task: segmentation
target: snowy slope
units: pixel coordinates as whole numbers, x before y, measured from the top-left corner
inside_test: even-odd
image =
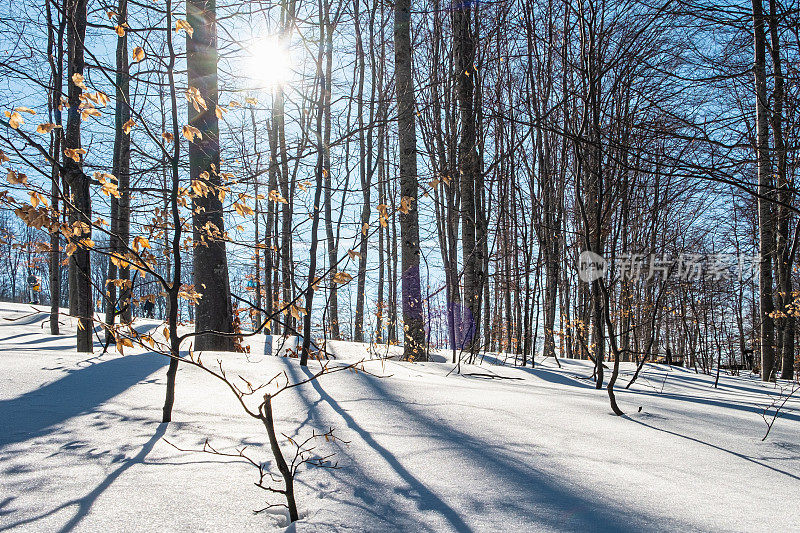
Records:
[[[594,391],[585,362],[565,361],[559,370],[551,360],[533,369],[498,366],[464,367],[461,371],[518,378],[511,380],[452,374],[448,363],[408,364],[390,360],[368,364],[369,373],[340,372],[281,394],[275,401],[278,429],[294,438],[333,427],[344,442],[321,443],[320,454],[336,452],[337,470],[307,470],[298,474],[299,531],[476,531],[517,530],[630,531],[651,530],[788,531],[800,529],[800,400],[790,400],[765,443],[761,413],[778,391],[752,378],[721,376],[719,389],[712,389],[713,378],[678,369],[651,366],[632,390],[617,394],[626,418],[611,415],[605,391]],[[205,439],[228,452],[245,443],[254,459],[270,461],[263,427],[242,415],[232,395],[218,382],[193,367],[180,369],[173,424],[158,424],[164,391],[166,358],[151,354],[88,356],[76,353],[72,336],[49,337],[44,313],[29,315],[31,306],[0,304],[0,529],[27,531],[260,531],[286,528],[283,512],[251,513],[281,499],[254,487],[256,470],[239,460],[174,449],[163,438],[182,448],[200,448]],[[266,355],[263,335],[251,342],[251,355],[221,355],[227,370],[259,383],[282,371],[295,381],[307,376],[296,360]],[[338,358],[332,365],[367,356],[372,348],[354,343],[328,343]]]

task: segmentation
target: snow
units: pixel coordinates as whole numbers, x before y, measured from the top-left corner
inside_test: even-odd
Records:
[[[277,429],[294,439],[333,428],[340,441],[319,443],[319,454],[334,453],[339,469],[302,469],[295,480],[301,520],[287,529],[287,515],[278,507],[256,515],[253,511],[282,500],[254,486],[258,472],[240,459],[176,450],[163,439],[187,450],[201,448],[206,438],[217,448],[231,453],[244,444],[252,457],[271,465],[266,433],[256,420],[246,417],[223,384],[199,370],[183,365],[178,373],[174,423],[159,424],[167,359],[138,350],[121,355],[75,353],[72,321],[64,320],[64,336],[50,337],[44,308],[34,315],[30,306],[0,303],[0,528],[15,531],[456,531],[524,530],[637,531],[645,530],[784,531],[800,529],[800,399],[789,400],[766,441],[761,440],[767,428],[760,414],[780,391],[749,376],[721,376],[718,390],[712,377],[681,369],[650,365],[632,390],[617,393],[625,418],[612,415],[605,391],[594,390],[585,361],[564,361],[560,370],[551,359],[532,369],[498,365],[464,366],[461,372],[523,378],[512,380],[455,374],[448,362],[410,363],[388,360],[365,363],[369,373],[343,371],[282,393],[274,401]],[[265,336],[250,339],[251,354],[205,354],[205,362],[221,358],[230,375],[240,374],[256,384],[284,371],[292,382],[303,379],[320,364],[303,370],[295,359],[265,355]],[[385,352],[386,348],[346,342],[328,342],[337,357],[331,367]],[[623,364],[622,386],[634,369]],[[154,322],[137,321],[137,327],[153,328]]]

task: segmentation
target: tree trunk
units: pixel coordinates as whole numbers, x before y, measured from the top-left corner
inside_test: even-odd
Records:
[[[169,188],[169,198],[165,202],[171,213],[173,230],[171,243],[164,243],[169,245],[172,257],[171,270],[171,284],[165,288],[167,293],[166,298],[167,305],[166,318],[169,333],[170,353],[170,362],[168,367],[165,400],[162,410],[162,423],[167,423],[171,421],[180,351],[180,342],[177,329],[178,319],[178,296],[181,285],[183,262],[181,251],[182,227],[178,196],[180,185],[179,165],[181,152],[181,144],[179,140],[178,111],[175,80],[175,71],[176,56],[172,35],[169,31],[166,38],[169,55],[167,73],[169,88],[173,140],[171,157],[169,158],[170,182],[165,179],[165,191]],[[166,17],[167,27],[171,27],[171,0],[166,0]],[[168,271],[170,270],[168,253]]]
[[[290,203],[282,203],[281,218],[281,244],[279,252],[280,256],[280,265],[282,277],[282,305],[285,305],[292,300],[293,290],[293,269],[291,263],[292,208]],[[290,195],[289,170],[285,131],[285,107],[283,87],[279,86],[276,90],[273,106],[273,123],[278,141],[278,147],[281,161],[279,182],[282,196],[289,202]],[[284,330],[284,334],[288,335],[294,326],[293,317],[287,314]]]
[[[779,349],[782,358],[781,371],[781,379],[792,380],[794,372],[794,336],[795,316],[786,310],[794,299],[792,285],[793,248],[790,242],[790,227],[791,211],[787,206],[792,200],[787,172],[787,155],[783,130],[783,108],[785,101],[784,76],[780,53],[781,48],[776,0],[770,0],[769,30],[771,43],[770,50],[772,61],[772,73],[774,81],[774,106],[771,115],[774,148],[777,161],[777,193],[781,204],[777,205],[776,242],[776,263],[779,309],[783,315],[779,321],[781,328],[779,339]]]
[[[90,256],[89,248],[80,244],[81,239],[91,239],[91,200],[89,188],[89,178],[84,174],[81,163],[64,156],[64,173],[72,195],[72,206],[69,210],[69,222],[74,225],[79,222],[85,224],[83,232],[75,240],[78,247],[70,258],[70,305],[71,313],[78,318],[77,339],[77,352],[91,352],[93,347],[92,334],[93,307],[92,302]],[[67,4],[68,32],[68,72],[69,86],[68,93],[69,107],[68,118],[64,141],[64,148],[75,150],[81,148],[81,116],[79,108],[82,90],[73,80],[73,76],[78,75],[82,76],[84,69],[84,44],[86,29],[86,0],[69,0]]]
[[[458,171],[460,182],[462,225],[463,282],[464,314],[464,338],[465,346],[473,354],[477,348],[480,313],[480,291],[478,275],[482,269],[480,263],[480,254],[476,246],[476,211],[475,188],[478,171],[477,158],[474,101],[474,78],[477,74],[474,64],[475,60],[475,46],[471,24],[471,3],[463,3],[453,10],[452,19],[457,101],[460,124],[460,137],[458,145]]]
[[[370,167],[372,163],[372,136],[374,121],[375,96],[377,81],[375,63],[372,69],[370,109],[369,138],[365,146],[363,111],[363,101],[365,77],[365,54],[361,35],[360,16],[360,0],[355,0],[353,17],[356,40],[356,64],[358,84],[357,120],[358,128],[359,156],[359,174],[363,201],[360,220],[361,226],[361,240],[359,255],[356,303],[353,340],[357,342],[364,342],[364,317],[367,263],[368,243],[368,227],[371,209],[371,177],[374,169]],[[374,44],[373,34],[374,20],[370,22],[370,47]]]
[[[417,160],[415,118],[415,101],[412,66],[412,54],[410,29],[411,19],[411,0],[397,0],[394,7],[395,81],[398,110],[398,134],[401,205],[400,222],[402,265],[402,310],[404,326],[404,359],[409,360],[423,360],[427,357],[423,346],[424,342],[423,314],[420,281],[420,255],[418,209],[417,201],[418,191]]]
[[[46,2],[46,9],[48,28],[48,56],[50,64],[52,79],[52,88],[50,96],[49,109],[55,124],[59,126],[51,134],[51,156],[54,162],[60,159],[63,133],[61,128],[62,122],[61,100],[63,92],[63,79],[64,35],[66,24],[64,13],[60,13],[58,17],[59,22],[56,29],[52,16],[51,2]],[[50,302],[51,307],[49,323],[51,335],[58,335],[60,331],[59,324],[59,309],[61,297],[60,238],[59,232],[53,231],[50,236],[49,268]],[[57,164],[53,163],[51,173],[51,205],[54,212],[58,212],[59,198],[60,172]]]
[[[325,1],[325,20],[321,22],[325,25],[326,33],[324,51],[324,68],[323,83],[320,89],[322,106],[320,111],[323,115],[322,147],[325,200],[325,222],[328,259],[331,266],[338,262],[338,240],[334,233],[333,225],[332,200],[333,191],[330,156],[331,116],[331,98],[332,86],[331,82],[332,70],[332,33],[333,27],[330,22],[329,7]],[[330,296],[328,304],[328,319],[330,326],[330,337],[337,340],[341,337],[339,324],[338,307],[338,288],[336,282],[330,281]]]
[[[268,317],[274,313],[274,307],[276,286],[272,278],[278,274],[276,266],[273,260],[277,248],[275,236],[275,231],[277,226],[275,202],[267,201],[267,216],[265,234],[265,250],[264,259],[265,281],[265,294],[266,298],[265,307]],[[273,123],[269,128],[268,134],[270,155],[269,164],[268,192],[278,189],[278,175],[280,171],[278,160],[278,148],[277,133]],[[270,333],[278,331],[272,322],[269,327]]]
[[[773,204],[768,198],[772,196],[772,187],[768,124],[769,116],[766,81],[766,54],[765,21],[761,0],[752,0],[754,29],[754,77],[756,93],[756,114],[757,120],[756,147],[758,167],[758,210],[760,263],[759,268],[759,311],[761,323],[760,328],[761,337],[760,342],[762,364],[761,369],[762,381],[774,380],[774,327],[771,315],[774,309],[773,299],[772,258],[774,247],[773,218],[772,214]]]
[[[187,0],[187,20],[194,30],[192,38],[187,35],[187,66],[189,87],[196,88],[205,100],[207,109],[189,106],[189,124],[197,128],[203,135],[189,144],[189,172],[191,179],[203,180],[209,188],[209,195],[193,197],[193,238],[194,246],[193,269],[195,290],[203,295],[196,308],[195,330],[233,333],[233,320],[225,241],[222,236],[225,230],[224,224],[223,207],[218,195],[221,182],[218,173],[220,169],[219,126],[215,111],[218,100],[217,71],[216,5],[214,0]],[[233,351],[234,347],[233,337],[210,334],[201,334],[195,340],[195,350]]]
[[[326,184],[325,149],[322,131],[326,105],[326,90],[327,86],[326,73],[322,64],[326,42],[325,34],[328,27],[327,21],[328,17],[327,4],[324,0],[319,0],[320,33],[319,50],[317,58],[317,74],[319,85],[319,93],[317,105],[316,125],[317,161],[315,172],[316,178],[314,199],[311,216],[312,220],[311,239],[309,254],[309,268],[306,291],[304,324],[303,329],[303,340],[300,361],[300,366],[307,366],[311,342],[312,328],[312,311],[315,288],[318,284],[317,275],[317,258],[320,202],[323,188]]]
[[[253,170],[254,186],[254,217],[255,245],[254,249],[255,263],[255,272],[254,276],[255,286],[255,299],[256,309],[252,311],[252,323],[253,331],[257,330],[261,323],[262,296],[261,257],[261,253],[262,245],[266,256],[270,255],[267,249],[262,243],[260,232],[260,219],[261,215],[260,206],[259,192],[260,178],[260,155],[256,155],[256,166]],[[253,145],[254,153],[258,154],[259,146],[259,141],[258,130],[255,118],[255,111],[252,105],[250,111],[251,125],[253,129]],[[265,277],[269,280],[269,274]],[[268,201],[268,204],[273,203]]]
[[[111,197],[111,224],[110,247],[112,253],[123,253],[128,243],[130,223],[130,194],[129,190],[130,154],[130,136],[124,132],[124,125],[130,118],[130,108],[127,33],[117,39],[116,64],[115,132],[112,174],[116,176],[120,198]],[[107,342],[112,338],[112,329],[117,315],[122,315],[123,321],[129,322],[132,316],[130,299],[131,288],[126,285],[121,288],[119,299],[117,295],[117,286],[113,283],[106,283],[106,322],[108,326],[106,333]],[[117,274],[117,268],[113,261],[108,261],[107,281],[111,281],[118,278],[127,283],[130,277],[128,268],[120,268]],[[117,24],[121,26],[127,23],[127,0],[119,0]]]

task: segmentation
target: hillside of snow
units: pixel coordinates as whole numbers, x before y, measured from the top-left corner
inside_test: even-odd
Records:
[[[595,390],[585,361],[546,361],[532,369],[499,365],[463,366],[459,376],[447,362],[413,363],[385,360],[365,363],[366,372],[338,372],[281,393],[274,402],[277,430],[296,440],[334,428],[336,441],[319,440],[316,454],[333,456],[337,469],[302,469],[295,480],[301,520],[290,528],[300,531],[689,531],[792,531],[800,528],[800,397],[788,400],[767,439],[763,412],[781,395],[781,386],[763,384],[754,376],[722,376],[715,390],[713,376],[651,364],[630,391],[623,390],[633,369],[624,364],[617,398],[626,417],[613,416],[605,390]],[[217,450],[234,453],[244,445],[249,456],[272,466],[265,429],[243,412],[225,385],[195,368],[181,365],[172,424],[160,424],[167,358],[140,350],[102,355],[75,353],[74,324],[65,317],[62,336],[50,336],[44,308],[0,303],[0,531],[280,531],[287,527],[287,516],[279,506],[254,514],[282,497],[256,488],[257,469],[240,459],[175,449],[198,450],[207,439]],[[321,364],[314,361],[304,370],[297,359],[273,356],[272,338],[250,338],[251,354],[203,354],[208,363],[220,358],[226,371],[257,384],[283,372],[291,383],[307,378]],[[337,355],[330,367],[385,353],[385,347],[330,342],[328,348]],[[156,323],[139,321],[137,327],[153,328]]]

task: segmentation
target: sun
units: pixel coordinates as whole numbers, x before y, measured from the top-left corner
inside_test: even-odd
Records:
[[[286,84],[290,80],[292,73],[292,59],[288,47],[279,39],[275,37],[264,37],[256,40],[249,46],[248,51],[247,68],[249,77],[268,88]]]

